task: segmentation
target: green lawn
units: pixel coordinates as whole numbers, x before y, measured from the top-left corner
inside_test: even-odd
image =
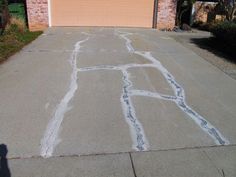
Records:
[[[38,36],[42,34],[42,32],[33,32],[25,31],[27,32],[19,33],[12,33],[1,35],[0,36],[0,62],[4,61],[12,55],[19,51],[20,50],[26,45],[37,38]]]

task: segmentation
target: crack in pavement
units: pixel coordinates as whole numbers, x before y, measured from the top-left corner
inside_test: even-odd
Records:
[[[142,125],[138,120],[135,113],[135,109],[132,102],[131,97],[134,96],[142,96],[155,98],[175,102],[178,107],[185,113],[204,131],[214,140],[217,145],[229,145],[229,141],[209,122],[195,111],[186,103],[185,98],[185,91],[175,79],[173,75],[162,65],[160,61],[152,56],[151,52],[145,51],[137,51],[133,48],[131,40],[127,36],[133,33],[121,32],[116,29],[115,34],[116,35],[125,40],[126,47],[129,53],[136,54],[148,60],[151,63],[145,64],[139,64],[133,63],[122,65],[103,65],[80,68],[79,69],[80,72],[92,71],[105,70],[112,70],[121,71],[123,74],[123,90],[121,100],[123,111],[126,120],[129,125],[133,142],[133,149],[140,151],[148,150],[149,144],[144,132]],[[133,68],[138,68],[141,67],[152,67],[158,69],[164,77],[168,83],[172,88],[176,96],[170,95],[166,95],[155,92],[152,92],[144,90],[138,90],[132,89],[132,83],[129,79],[129,74],[128,69]]]
[[[132,43],[132,41],[126,36],[131,35],[133,33],[129,33],[117,31],[119,36],[125,40],[126,40],[126,47],[129,52],[132,53],[139,55],[148,60],[155,66],[157,70],[159,70],[169,84],[172,88],[175,93],[176,98],[175,102],[180,109],[187,114],[188,114],[191,119],[214,140],[217,145],[227,145],[230,143],[229,142],[213,125],[187,105],[186,101],[185,100],[185,91],[175,79],[173,75],[171,75],[169,71],[162,65],[160,61],[152,56],[151,52],[143,51],[137,51],[133,48]]]
[[[41,141],[41,151],[40,153],[42,157],[46,158],[51,157],[55,147],[59,144],[60,140],[59,141],[58,136],[61,124],[64,118],[65,113],[69,110],[69,103],[74,96],[75,93],[78,87],[77,78],[78,69],[77,66],[77,58],[80,51],[81,45],[83,43],[90,39],[89,38],[88,36],[87,38],[76,43],[70,59],[70,63],[72,67],[71,79],[69,89],[63,98],[57,106],[56,110],[53,117],[50,121],[48,125],[43,138]]]
[[[79,71],[82,72],[90,71],[105,70],[120,70],[127,69],[125,70],[132,68],[150,67],[154,67],[155,69],[155,65],[151,64],[143,64],[129,63],[131,64],[117,65],[102,65],[87,67],[79,68]]]
[[[156,98],[169,101],[174,101],[178,98],[176,96],[166,95],[155,92],[152,92],[144,90],[131,90],[130,92],[131,96],[140,96],[149,97]]]
[[[139,151],[143,151],[148,149],[149,147],[149,145],[144,132],[143,128],[141,124],[138,120],[136,116],[135,110],[131,99],[130,90],[132,86],[132,83],[129,78],[129,75],[126,69],[124,69],[122,70],[123,76],[123,81],[124,83],[123,88],[123,92],[121,96],[120,100],[122,104],[123,112],[127,122],[130,128],[131,134],[131,136],[133,140],[134,146],[133,144],[133,149],[135,149]]]
[[[142,125],[139,121],[136,116],[135,109],[133,105],[131,97],[134,96],[142,96],[155,98],[175,102],[178,107],[185,113],[204,131],[214,140],[217,145],[229,145],[229,141],[209,122],[195,111],[186,103],[185,98],[185,91],[165,67],[161,63],[159,60],[152,56],[151,52],[145,51],[137,51],[133,48],[131,40],[127,36],[133,34],[131,33],[116,31],[115,32],[116,35],[125,40],[126,47],[129,53],[138,55],[148,60],[151,63],[145,64],[139,64],[133,63],[122,65],[104,65],[87,67],[81,68],[77,68],[77,58],[81,48],[81,44],[89,40],[89,37],[76,43],[75,48],[72,53],[70,61],[72,68],[70,87],[68,91],[57,107],[53,117],[50,121],[48,125],[43,138],[41,142],[41,156],[46,158],[51,157],[55,147],[60,141],[58,138],[59,130],[65,114],[69,109],[69,103],[73,97],[78,87],[77,81],[78,77],[78,72],[82,72],[104,70],[112,70],[121,71],[123,75],[122,79],[123,81],[123,86],[122,93],[120,99],[125,119],[129,126],[133,143],[133,149],[140,151],[147,151],[149,147],[149,144],[144,131]],[[132,89],[132,83],[129,78],[129,74],[128,69],[133,68],[137,68],[140,67],[152,67],[158,69],[172,88],[175,94],[174,96],[161,94],[156,92],[152,92],[144,90],[138,90]]]
[[[142,125],[139,121],[136,116],[135,110],[132,102],[130,93],[131,91],[132,83],[129,78],[129,74],[127,70],[127,69],[135,67],[143,67],[143,64],[128,64],[126,65],[116,65],[118,66],[107,65],[93,66],[91,67],[79,68],[80,73],[81,72],[93,71],[104,70],[112,70],[121,71],[123,75],[122,79],[123,81],[123,85],[122,94],[120,98],[121,103],[124,116],[126,121],[129,126],[133,143],[133,149],[137,150],[138,151],[144,151],[148,150],[149,146],[149,144],[144,132]],[[147,64],[148,65],[144,64],[145,67],[150,66],[151,68],[151,65]]]

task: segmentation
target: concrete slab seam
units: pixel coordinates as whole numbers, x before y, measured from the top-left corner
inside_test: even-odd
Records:
[[[210,162],[211,162],[214,167],[222,177],[225,177],[224,170],[217,167],[217,166],[207,153],[203,148],[202,153],[206,156],[207,160],[208,158]]]
[[[161,149],[151,150],[145,151],[141,151],[144,152],[160,152],[177,151],[194,150],[214,149],[219,148],[225,148],[236,147],[236,144],[232,144],[225,146],[213,145],[209,146],[209,145],[205,146],[201,146],[187,147],[179,148]],[[121,154],[136,153],[140,153],[140,151],[119,151],[119,152],[101,153],[93,153],[75,154],[69,154],[55,155],[49,158],[69,157],[78,157],[95,156],[99,156],[110,155]],[[9,157],[6,159],[11,160],[16,160],[29,159],[33,159],[44,158],[41,156],[23,156],[25,157],[20,156],[17,156],[13,157]]]
[[[138,177],[137,176],[134,164],[133,158],[131,153],[129,153],[130,161],[131,163],[134,176],[134,177]]]

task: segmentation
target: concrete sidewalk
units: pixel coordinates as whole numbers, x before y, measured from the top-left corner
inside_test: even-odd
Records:
[[[100,177],[121,176],[186,177],[190,176],[213,177],[221,176],[236,177],[236,131],[235,127],[236,121],[236,81],[194,53],[163,33],[148,29],[88,28],[51,28],[36,40],[13,57],[7,62],[0,66],[0,144],[6,144],[8,148],[8,162],[12,177],[53,176],[60,177],[73,177],[77,176]]]
[[[70,156],[54,157],[49,159],[45,159],[37,157],[24,159],[13,159],[9,161],[12,176],[17,177],[40,177],[45,176],[68,177],[82,176],[95,177],[151,177],[214,177],[222,177],[226,176],[233,177],[236,175],[235,165],[236,167],[236,149],[235,145],[230,147],[215,147],[207,148],[185,149],[169,150],[159,151],[141,152],[125,153],[105,154],[82,156]]]

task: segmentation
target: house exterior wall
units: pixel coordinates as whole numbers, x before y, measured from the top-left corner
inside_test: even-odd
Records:
[[[29,29],[32,31],[43,30],[49,26],[49,20],[48,13],[49,15],[48,8],[48,0],[27,0],[27,9],[28,19]],[[157,24],[157,28],[160,29],[171,29],[175,26],[176,12],[176,0],[158,0],[158,5]]]
[[[48,1],[46,0],[27,0],[27,10],[28,20],[29,28],[31,31],[35,31],[42,30],[48,27]]]
[[[174,25],[175,27],[176,17],[176,9],[177,5],[176,0],[158,0],[158,7],[157,24],[157,28],[160,29],[173,29]]]

